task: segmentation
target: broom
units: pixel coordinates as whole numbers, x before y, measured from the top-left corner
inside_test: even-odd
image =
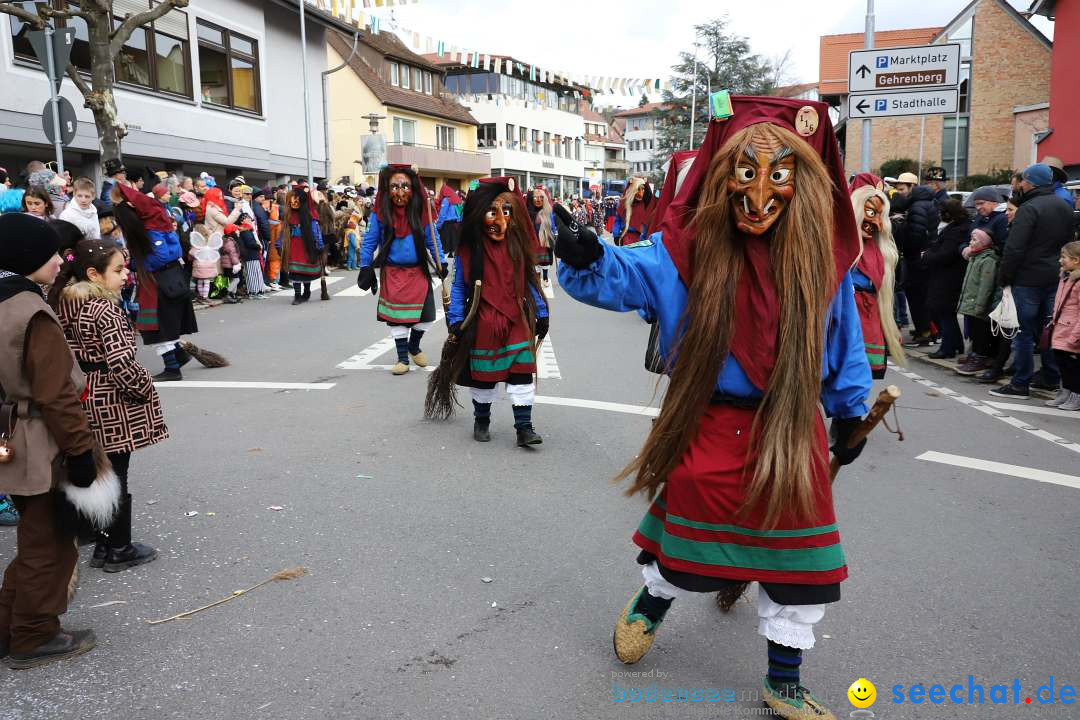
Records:
[[[165,623],[173,620],[186,619],[197,613],[224,603],[253,591],[261,587],[276,581],[285,581],[300,578],[308,573],[307,567],[299,566],[294,568],[281,570],[265,580],[251,587],[235,591],[230,595],[207,605],[166,618],[155,620],[146,620],[147,623],[153,625]]]
[[[456,380],[469,364],[469,349],[472,345],[475,337],[475,330],[468,332],[479,308],[482,289],[482,280],[475,280],[469,312],[461,326],[461,337],[449,336],[444,344],[439,365],[429,376],[424,415],[426,419],[447,420],[453,415],[455,407],[460,405],[456,396]]]
[[[182,350],[186,352],[202,365],[207,368],[217,368],[226,367],[230,365],[229,361],[221,355],[214,352],[202,349],[190,342],[182,340],[179,344]]]
[[[326,266],[328,255],[328,251],[324,249],[321,258],[321,275],[320,279],[321,291],[320,301],[327,301],[331,299],[327,287],[327,279],[326,281],[327,271]]]

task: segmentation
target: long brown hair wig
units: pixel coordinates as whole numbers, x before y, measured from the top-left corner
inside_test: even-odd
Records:
[[[732,198],[726,186],[738,159],[756,137],[791,148],[796,159],[794,196],[771,232],[770,255],[780,310],[776,363],[753,423],[751,453],[754,470],[747,489],[744,512],[763,506],[765,526],[774,526],[786,511],[805,518],[814,510],[811,459],[825,461],[815,440],[825,344],[825,322],[836,279],[833,251],[833,183],[818,153],[792,131],[763,122],[736,132],[712,159],[690,230],[695,234],[693,278],[678,340],[669,365],[670,382],[662,408],[640,454],[618,475],[617,480],[637,475],[627,494],[642,492],[652,499],[683,456],[695,434],[731,345],[734,331],[736,288],[745,263],[743,245],[733,222]]]

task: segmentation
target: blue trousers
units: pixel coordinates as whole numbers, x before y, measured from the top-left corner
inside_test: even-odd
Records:
[[[1016,306],[1020,328],[1012,343],[1014,354],[1014,374],[1011,382],[1014,387],[1027,388],[1034,374],[1034,354],[1035,342],[1052,315],[1057,285],[1044,287],[1012,286],[1012,293]],[[1053,352],[1049,349],[1041,352],[1042,364],[1042,380],[1050,384],[1060,383],[1060,375]]]
[[[348,244],[346,268],[351,270],[354,269],[359,269],[358,258],[358,249],[356,244],[350,241]]]

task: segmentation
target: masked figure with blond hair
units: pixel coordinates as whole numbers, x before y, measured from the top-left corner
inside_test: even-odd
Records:
[[[859,230],[862,251],[852,273],[856,302],[863,332],[865,350],[873,378],[878,379],[885,377],[887,359],[891,357],[900,364],[906,364],[899,330],[894,319],[895,274],[899,256],[898,248],[893,237],[889,218],[890,202],[883,190],[883,180],[869,173],[857,174],[851,184],[851,203]]]
[[[608,247],[557,207],[559,282],[573,298],[614,311],[644,311],[660,322],[660,353],[670,380],[660,412],[642,450],[618,477],[634,480],[627,494],[642,492],[652,503],[632,539],[639,546],[645,586],[634,593],[617,620],[613,638],[616,654],[624,663],[636,663],[648,651],[673,600],[690,592],[718,592],[722,607],[728,610],[749,582],[757,581],[758,632],[768,640],[768,657],[762,697],[780,718],[834,718],[799,681],[803,651],[815,646],[814,625],[823,618],[826,605],[840,599],[840,584],[848,574],[833,505],[826,433],[821,412],[832,418],[833,452],[842,465],[856,460],[864,443],[848,449],[848,440],[864,414],[871,385],[850,271],[859,253],[859,241],[839,153],[825,103],[767,97],[731,97],[730,112],[713,118],[698,155],[652,236],[632,247]],[[710,107],[724,106],[727,93],[720,93]]]
[[[654,199],[651,189],[644,177],[632,177],[628,183],[617,211],[615,223],[612,231],[616,244],[622,246],[632,244],[646,238],[653,229],[654,220],[659,220],[653,217]]]

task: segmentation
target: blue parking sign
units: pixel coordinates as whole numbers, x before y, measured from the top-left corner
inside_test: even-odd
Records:
[[[876,68],[889,68],[889,59],[887,55],[885,56],[876,56]]]
[[[887,110],[887,99],[875,99],[875,111],[881,112]]]

